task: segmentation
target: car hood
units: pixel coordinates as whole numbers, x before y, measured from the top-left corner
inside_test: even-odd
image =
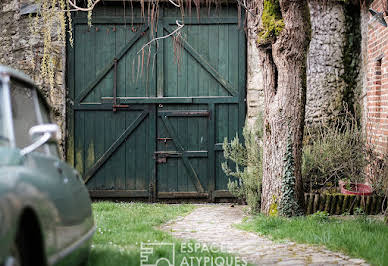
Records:
[[[0,167],[3,166],[19,165],[21,162],[23,158],[23,156],[21,155],[19,150],[13,148],[7,147],[0,147]]]

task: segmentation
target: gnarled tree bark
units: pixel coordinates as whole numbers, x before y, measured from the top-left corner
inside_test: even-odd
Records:
[[[263,170],[262,199],[261,204],[262,212],[268,214],[272,208],[280,205],[281,200],[281,186],[284,173],[284,161],[287,145],[290,137],[293,147],[293,154],[295,162],[295,175],[296,179],[295,196],[300,208],[304,209],[304,200],[301,173],[301,165],[302,145],[305,111],[306,83],[306,59],[310,37],[310,20],[307,0],[279,0],[280,9],[284,25],[283,29],[277,37],[264,44],[258,44],[263,72],[265,100],[264,117],[263,160]],[[264,0],[256,0],[259,6],[259,17],[262,18]]]

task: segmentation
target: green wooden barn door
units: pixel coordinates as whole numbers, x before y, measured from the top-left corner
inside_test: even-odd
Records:
[[[153,169],[154,163],[152,159],[154,149],[155,130],[152,125],[155,120],[155,112],[152,105],[142,103],[134,104],[120,104],[120,98],[127,97],[138,97],[143,98],[155,96],[156,91],[154,73],[147,68],[143,60],[147,60],[148,56],[139,57],[138,52],[145,43],[149,41],[149,28],[140,18],[135,18],[134,24],[124,22],[122,17],[118,22],[120,7],[99,7],[94,11],[93,28],[88,27],[86,17],[82,14],[74,17],[74,28],[73,32],[74,48],[68,48],[70,99],[70,114],[69,133],[73,135],[69,142],[68,149],[68,158],[82,175],[92,196],[99,197],[148,197],[151,178],[154,174]],[[155,58],[152,53],[149,58]]]
[[[183,23],[181,49],[175,47],[171,38],[159,41],[157,46],[153,46],[150,56],[142,58],[138,53],[140,47],[150,39],[148,27],[140,17],[123,17],[120,7],[105,6],[94,11],[93,27],[88,30],[86,17],[74,17],[74,49],[68,48],[70,97],[69,114],[69,131],[68,158],[83,175],[92,196],[172,198],[190,197],[211,199],[227,196],[227,179],[221,170],[222,154],[222,143],[225,137],[232,138],[237,134],[241,134],[245,116],[245,39],[243,30],[238,25],[237,8],[231,6],[208,10],[203,8],[198,20],[196,10],[186,13]],[[162,7],[160,11],[157,36],[164,36],[172,32],[176,27],[175,21],[181,19],[181,12],[175,8]],[[141,14],[135,10],[134,14]],[[114,112],[114,105],[118,106]]]
[[[226,196],[227,180],[221,169],[222,153],[222,143],[225,136],[230,139],[240,133],[243,126],[245,113],[245,41],[244,32],[238,27],[237,14],[237,9],[233,7],[225,7],[217,10],[211,10],[210,15],[207,8],[202,10],[198,21],[196,10],[186,13],[182,35],[181,49],[175,50],[171,39],[165,39],[161,45],[164,52],[158,56],[158,71],[163,77],[162,81],[158,80],[158,96],[171,101],[171,103],[158,105],[157,133],[158,139],[156,155],[157,159],[158,198],[195,197],[201,197],[212,198]],[[164,9],[163,17],[160,21],[163,28],[163,35],[170,34],[176,27],[174,22],[182,16],[176,9]],[[178,64],[174,63],[177,59],[174,52],[179,54]]]

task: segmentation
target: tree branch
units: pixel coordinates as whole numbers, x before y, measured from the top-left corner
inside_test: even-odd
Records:
[[[180,5],[175,3],[174,1],[170,0],[168,1],[176,7],[180,7]]]
[[[72,11],[80,11],[87,12],[93,10],[93,9],[95,6],[100,0],[96,0],[90,7],[86,8],[79,7],[71,0],[67,0],[72,7],[76,9],[74,10],[69,10]]]
[[[240,5],[242,7],[254,17],[258,16],[252,12],[248,7],[246,1],[247,0],[243,0],[243,2],[240,0],[236,0],[239,6]]]
[[[149,42],[142,46],[142,48],[136,53],[138,54],[146,47],[151,44],[151,43],[156,41],[159,40],[167,38],[173,35],[183,28],[184,26],[184,24],[180,24],[177,19],[176,22],[176,23],[178,27],[172,32],[170,34],[163,36],[155,38],[149,41]]]

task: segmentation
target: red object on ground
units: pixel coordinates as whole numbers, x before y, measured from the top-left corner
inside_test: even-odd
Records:
[[[345,182],[341,181],[339,181],[339,185],[341,190],[341,193],[347,195],[371,195],[372,193],[372,189],[369,185],[363,184],[350,183],[352,190],[347,190],[345,187]]]

